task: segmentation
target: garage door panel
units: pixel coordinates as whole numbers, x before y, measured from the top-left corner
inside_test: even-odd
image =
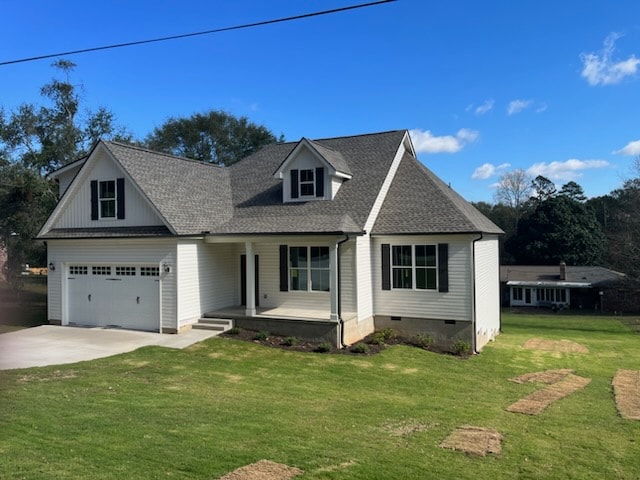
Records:
[[[69,266],[68,285],[68,318],[70,323],[100,326],[119,326],[125,328],[148,330],[159,330],[159,268],[147,265],[83,265],[81,266]],[[70,275],[81,271],[83,275]]]

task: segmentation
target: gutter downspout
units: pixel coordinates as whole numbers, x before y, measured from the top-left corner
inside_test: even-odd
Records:
[[[341,265],[340,246],[349,240],[349,236],[345,234],[345,238],[341,240],[336,243],[337,249],[337,275],[338,279],[337,292],[337,307],[338,321],[340,332],[340,348],[345,348],[346,346],[344,339],[344,322],[342,318],[341,305],[342,307],[341,296]]]
[[[476,335],[476,270],[475,257],[476,253],[475,248],[476,243],[484,238],[483,232],[478,232],[480,233],[480,237],[473,240],[472,245],[472,270],[473,274],[472,291],[472,327],[473,331],[472,338],[472,351],[474,354],[478,354],[477,348]]]

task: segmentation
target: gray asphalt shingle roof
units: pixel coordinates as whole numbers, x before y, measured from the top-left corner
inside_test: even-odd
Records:
[[[452,189],[415,158],[406,152],[402,159],[372,231],[373,234],[410,234],[465,233],[478,232],[500,234],[504,232]]]
[[[230,167],[220,167],[114,142],[102,142],[168,223],[178,235],[196,235],[206,231],[212,234],[266,234],[339,233],[358,234],[362,232],[397,152],[405,137],[406,130],[308,141],[338,171],[351,174],[352,178],[344,180],[333,200],[283,203],[282,180],[274,178],[273,173],[291,153],[299,142],[271,144]],[[404,154],[372,233],[378,234],[455,233],[483,232],[498,233],[502,231],[446,185],[409,153]],[[65,238],[74,234],[64,229],[44,233],[52,238]],[[167,229],[151,229],[146,232],[138,231],[142,235],[169,234]],[[127,234],[125,230],[114,232],[95,229],[96,235],[100,232],[105,236]],[[91,235],[87,232],[76,230],[79,235]]]
[[[544,265],[504,265],[500,267],[500,282],[514,281],[527,282],[571,282],[588,283],[594,286],[601,285],[621,280],[626,277],[623,273],[617,272],[603,267],[595,266],[566,266],[566,278],[561,281],[559,265],[552,266]]]

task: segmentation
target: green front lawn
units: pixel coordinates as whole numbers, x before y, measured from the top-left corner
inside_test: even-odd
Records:
[[[75,365],[0,372],[0,478],[94,478],[99,479],[150,478],[214,479],[241,466],[265,459],[295,466],[306,472],[299,478],[360,479],[512,479],[517,478],[640,479],[640,422],[621,419],[616,412],[610,381],[618,368],[640,370],[640,337],[614,317],[504,315],[504,333],[481,354],[465,360],[402,346],[392,347],[375,356],[352,356],[290,352],[218,337],[181,351],[149,346],[129,354]],[[533,384],[520,385],[506,380],[523,373],[568,367],[593,381],[584,389],[552,405],[538,417],[506,412],[505,407],[541,386]],[[461,424],[493,428],[503,435],[502,454],[476,458],[438,447],[444,438]],[[589,354],[526,350],[521,345],[532,337],[573,340],[589,348]]]

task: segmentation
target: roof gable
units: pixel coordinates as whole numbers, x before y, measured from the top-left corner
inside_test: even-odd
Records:
[[[345,178],[351,178],[352,174],[344,157],[340,152],[335,150],[316,141],[309,140],[303,137],[295,146],[278,167],[274,173],[274,177],[279,178],[283,178],[285,172],[290,169],[297,159],[301,152],[306,149],[309,151],[329,169],[331,175],[336,175]]]

